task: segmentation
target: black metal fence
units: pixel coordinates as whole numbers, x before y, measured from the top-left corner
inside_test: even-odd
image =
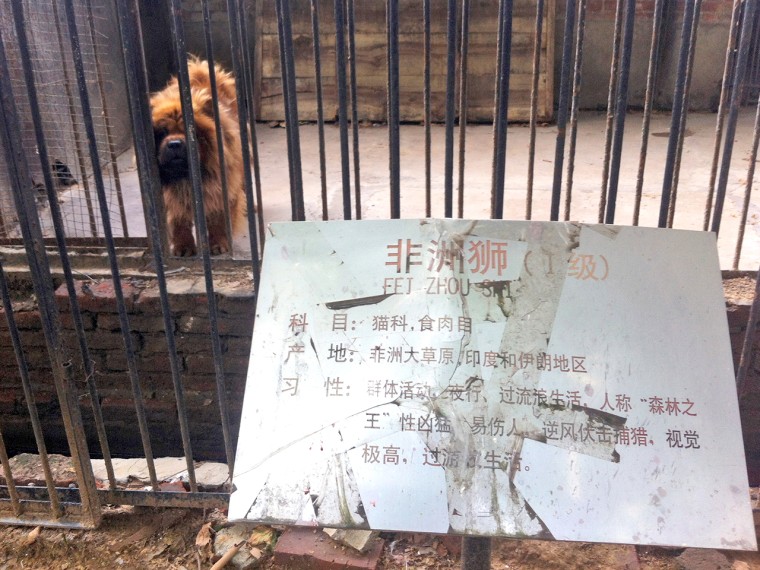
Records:
[[[110,39],[110,51],[119,50],[140,194],[153,275],[158,286],[178,421],[187,468],[189,493],[160,492],[125,296],[118,236],[129,237],[126,218],[120,192],[109,196],[109,181],[119,180],[119,168],[109,124],[108,95],[92,86],[104,73],[97,64],[103,51],[82,49],[97,36],[96,0],[48,0],[61,43],[61,63],[75,132],[76,176],[87,181],[90,238],[82,243],[67,232],[59,202],[62,172],[51,149],[55,139],[44,119],[40,63],[30,20],[42,3],[14,0],[0,11],[5,20],[0,28],[0,131],[12,208],[0,208],[3,246],[22,244],[39,311],[71,457],[77,474],[78,489],[56,489],[47,462],[45,440],[34,402],[34,394],[0,255],[0,284],[11,343],[19,366],[19,376],[47,483],[45,487],[16,486],[1,433],[0,456],[7,484],[0,488],[0,505],[11,509],[0,521],[9,523],[95,526],[99,522],[102,503],[180,506],[222,505],[227,494],[198,492],[182,370],[178,358],[166,274],[177,262],[169,252],[151,112],[138,0],[101,3],[114,11],[119,37]],[[565,21],[558,66],[555,145],[548,209],[550,220],[570,220],[576,161],[588,8],[588,0],[493,1],[497,16],[494,29],[490,217],[520,217],[504,199],[508,171],[526,168],[525,219],[534,218],[536,201],[536,136],[540,127],[537,112],[542,46],[553,23],[545,16],[557,9]],[[617,0],[604,135],[599,149],[603,164],[595,223],[621,223],[615,212],[621,192],[622,159],[635,151],[638,156],[632,224],[638,225],[656,90],[673,92],[659,200],[658,227],[673,227],[689,107],[690,81],[699,62],[695,58],[702,0],[683,2],[674,85],[657,85],[666,0],[656,0],[645,20],[652,23],[640,142],[636,151],[624,146],[625,122],[633,120],[628,102],[635,26],[640,17],[635,0]],[[417,215],[428,216],[443,201],[445,217],[462,216],[470,189],[464,185],[467,142],[469,27],[471,13],[490,2],[421,0],[419,7],[423,95],[419,102],[424,132],[424,210]],[[70,249],[83,243],[102,247],[114,288],[133,401],[152,490],[134,491],[117,489],[93,362],[77,301]],[[219,420],[228,468],[232,472],[235,438],[223,362],[213,270],[221,264],[211,253],[203,195],[204,168],[196,134],[182,0],[167,0],[172,42],[176,59],[198,254],[192,265],[201,272],[208,302],[209,333],[219,405]],[[710,179],[705,184],[702,230],[720,233],[730,176],[737,177],[732,158],[745,90],[757,71],[758,0],[734,0],[715,130]],[[226,0],[231,65],[236,81],[237,112],[250,260],[228,262],[250,269],[256,283],[265,234],[267,191],[262,185],[255,102],[257,95],[255,51],[251,46],[251,6],[242,0]],[[361,85],[354,0],[333,1],[334,40],[342,218],[362,218],[358,89]],[[291,216],[294,221],[306,219],[296,54],[292,25],[295,0],[275,0]],[[398,0],[386,0],[385,21],[373,22],[386,35],[388,187],[388,217],[398,218],[406,195],[401,176],[401,104]],[[508,163],[510,84],[515,10],[531,10],[534,19],[527,159],[518,165]],[[431,15],[432,9],[445,10],[446,38],[443,134],[443,184],[438,188],[432,172],[441,166],[433,162]],[[328,219],[327,154],[325,140],[325,101],[322,80],[320,1],[310,0],[322,218]],[[105,459],[110,489],[96,488],[78,400],[81,391],[88,393],[100,448],[91,452]],[[79,350],[71,353],[62,341],[61,324],[52,286],[51,259],[60,270],[59,278],[68,291]],[[733,266],[738,268],[749,212],[760,129],[760,103],[749,154]],[[214,58],[209,0],[201,0],[206,57],[214,80]],[[216,131],[221,133],[218,100],[214,95]],[[43,220],[50,220],[52,239],[46,239]],[[43,192],[46,201],[44,217],[37,205]],[[23,134],[33,132],[33,152]],[[224,161],[224,141],[219,137],[219,156]],[[124,231],[113,232],[116,218]],[[87,68],[88,57],[94,58],[95,68]]]

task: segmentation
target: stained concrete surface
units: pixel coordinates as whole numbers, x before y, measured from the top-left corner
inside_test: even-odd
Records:
[[[716,114],[694,112],[688,116],[673,228],[702,230],[715,138]],[[599,209],[604,154],[606,114],[587,111],[580,116],[574,169],[570,220],[596,223]],[[744,108],[739,117],[718,244],[722,269],[732,268],[748,172],[754,121],[754,109]],[[289,220],[291,212],[286,137],[286,129],[258,123],[257,130],[265,222]],[[387,126],[373,126],[359,128],[361,205],[363,219],[380,219],[390,217]],[[466,130],[466,151],[464,193],[464,218],[488,218],[490,213],[493,131],[491,125],[469,125]],[[401,159],[401,218],[413,218],[425,216],[424,128],[419,125],[402,125],[400,129]],[[640,225],[657,226],[670,123],[669,113],[653,115],[642,195]],[[525,219],[528,164],[529,130],[525,124],[514,124],[508,128],[504,219]],[[631,112],[626,117],[615,224],[632,224],[641,135],[642,114]],[[549,220],[557,125],[541,125],[536,133],[535,172],[531,219]],[[315,124],[304,124],[299,128],[306,218],[314,221],[322,217],[318,130]],[[339,128],[334,124],[325,125],[327,200],[329,219],[342,219],[343,213]],[[146,236],[134,158],[130,150],[118,160],[130,236]],[[432,216],[443,217],[445,131],[442,125],[432,126]],[[751,200],[739,269],[755,270],[760,262],[760,200]],[[81,184],[60,195],[65,217],[77,235],[88,235]],[[250,242],[245,234],[236,238],[234,257],[243,258],[250,256]],[[562,219],[567,186],[567,162],[566,158],[560,219]],[[454,189],[456,193],[458,155],[455,151]],[[111,203],[112,219],[117,219],[115,203]],[[352,197],[353,201],[354,168],[351,164]],[[113,233],[120,236],[118,219]]]

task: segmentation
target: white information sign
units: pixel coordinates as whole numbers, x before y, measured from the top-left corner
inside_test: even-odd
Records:
[[[713,233],[564,223],[448,220],[278,223],[269,226],[229,512],[229,519],[336,527],[734,549],[756,549],[723,293]]]

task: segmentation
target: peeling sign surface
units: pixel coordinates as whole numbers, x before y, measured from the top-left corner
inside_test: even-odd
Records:
[[[229,519],[336,527],[734,549],[756,548],[717,250],[712,233],[566,223],[447,220],[272,223],[266,246],[229,513]]]

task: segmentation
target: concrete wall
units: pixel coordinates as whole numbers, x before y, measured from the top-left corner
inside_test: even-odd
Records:
[[[695,110],[717,110],[718,101],[728,38],[732,4],[730,0],[703,0],[696,47],[690,97],[690,109]],[[607,104],[616,4],[616,0],[588,0],[580,103],[582,109],[606,109]],[[655,95],[655,108],[670,109],[672,102],[679,54],[683,11],[683,2],[667,2],[663,19],[662,44]],[[650,0],[637,0],[629,94],[629,106],[643,108],[651,44],[654,1]],[[564,6],[557,5],[555,43],[555,89],[559,89],[565,16]]]

